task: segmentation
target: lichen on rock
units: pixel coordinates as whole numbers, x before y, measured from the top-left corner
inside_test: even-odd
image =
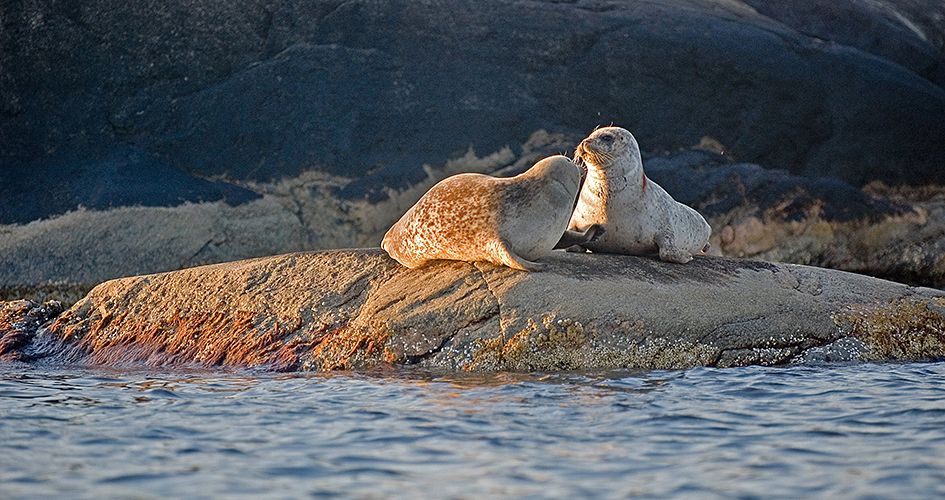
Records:
[[[904,297],[884,304],[864,305],[851,305],[835,315],[835,320],[840,328],[849,329],[854,337],[866,343],[870,349],[862,354],[863,359],[878,361],[925,361],[945,359],[945,299],[938,297],[930,299],[919,299],[911,297]]]

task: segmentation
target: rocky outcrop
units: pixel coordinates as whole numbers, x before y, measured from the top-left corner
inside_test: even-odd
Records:
[[[27,300],[15,300],[17,301],[0,302],[0,361],[28,361],[33,359],[24,354],[24,350],[35,336],[38,329],[58,316],[64,309],[61,303],[57,301],[49,301],[41,305]]]
[[[555,252],[545,259],[548,270],[529,274],[489,264],[441,261],[413,271],[399,265],[378,249],[293,254],[104,282],[65,313],[31,331],[28,343],[20,336],[7,357],[30,359],[58,356],[91,364],[138,363],[153,366],[251,366],[280,370],[359,369],[389,363],[478,371],[501,370],[534,371],[628,367],[668,369],[704,366],[774,365],[797,362],[835,360],[927,360],[945,357],[945,293],[832,270],[703,256],[686,265],[664,263],[652,258]],[[5,304],[5,310],[29,311],[37,306],[25,302]]]
[[[722,155],[706,151],[691,151],[669,156],[656,156],[645,162],[647,174],[680,200],[699,210],[713,226],[710,254],[714,255],[810,265],[856,272],[906,283],[945,288],[945,190],[938,186],[889,188],[881,183],[874,183],[861,190],[830,177],[813,178],[795,177],[784,171],[764,169],[757,165],[728,162]]]
[[[64,285],[90,286],[105,279],[301,250],[378,245],[384,230],[438,179],[461,171],[492,172],[517,168],[542,155],[567,152],[596,125],[615,123],[633,130],[645,151],[676,153],[697,144],[712,144],[744,179],[747,165],[780,168],[803,180],[829,175],[850,185],[812,193],[834,204],[862,203],[858,187],[878,179],[889,186],[945,184],[945,107],[942,5],[934,0],[741,1],[655,0],[645,2],[504,0],[423,2],[355,0],[240,0],[224,4],[197,0],[116,4],[99,0],[73,3],[39,0],[0,4],[0,287]],[[830,257],[831,239],[808,250],[784,251],[786,238],[825,232],[814,216],[810,231],[758,215],[739,219],[755,207],[747,205],[716,216],[716,246],[727,254],[836,266],[939,286],[934,257],[940,237],[907,214],[895,228],[919,228],[924,236],[908,243],[908,255],[861,258],[862,252]],[[792,182],[807,192],[814,188],[795,177],[784,177],[775,193]],[[864,238],[856,231],[849,241],[895,241],[899,236]],[[775,237],[761,231],[753,218],[774,229]],[[693,199],[694,205],[717,205],[711,199]]]

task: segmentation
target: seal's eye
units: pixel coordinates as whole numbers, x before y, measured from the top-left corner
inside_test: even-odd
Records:
[[[608,143],[608,144],[613,142],[614,141],[614,137],[611,133],[601,134],[600,138],[603,142]]]

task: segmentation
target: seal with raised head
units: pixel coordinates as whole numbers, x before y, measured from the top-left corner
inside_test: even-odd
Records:
[[[663,188],[647,178],[644,172],[638,143],[630,132],[620,127],[607,127],[596,130],[579,144],[575,152],[575,163],[586,167],[587,175],[569,224],[570,229],[586,228],[594,224],[601,224],[607,230],[600,238],[580,246],[595,252],[640,255],[658,251],[661,261],[688,263],[693,256],[707,251],[712,228],[697,211],[674,200]]]
[[[436,184],[390,228],[383,239],[382,248],[394,259],[409,268],[416,268],[432,260],[486,261],[520,270],[539,271],[543,266],[534,261],[548,254],[553,248],[586,243],[601,233],[600,226],[591,226],[580,232],[566,230],[580,188],[581,170],[566,156],[553,156],[541,160],[525,172],[514,177],[502,178],[473,173],[454,174]]]

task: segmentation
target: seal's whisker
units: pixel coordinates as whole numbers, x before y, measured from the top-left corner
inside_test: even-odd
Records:
[[[599,153],[595,153],[596,158],[597,158],[604,161],[602,162],[597,162],[599,163],[608,162],[606,163],[612,162],[615,158],[616,157],[612,155],[604,152],[597,152]]]

